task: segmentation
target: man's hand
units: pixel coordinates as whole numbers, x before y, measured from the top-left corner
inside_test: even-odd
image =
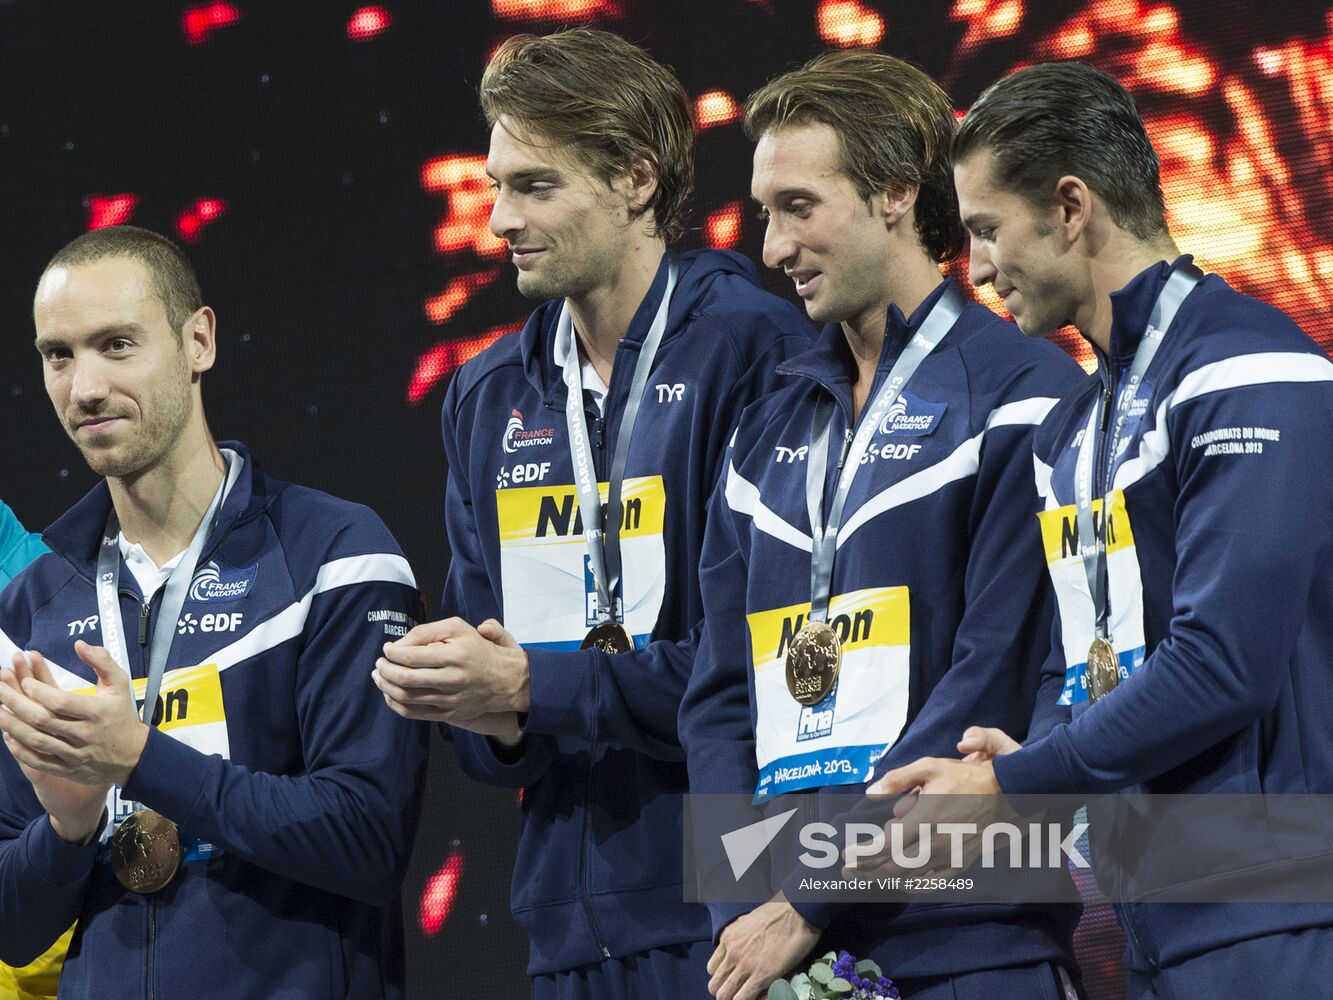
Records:
[[[57,834],[69,842],[84,843],[97,832],[109,787],[126,782],[137,765],[148,737],[148,728],[137,718],[128,676],[104,649],[80,641],[75,644],[76,652],[97,674],[97,684],[92,696],[64,692],[57,686],[41,653],[16,653],[10,670],[0,670],[0,726],[6,745],[29,779]]]
[[[847,877],[957,876],[980,855],[983,841],[981,833],[986,824],[998,821],[1011,822],[1017,817],[1000,790],[990,758],[968,762],[928,757],[888,772],[866,790],[869,796],[904,795],[894,806],[894,819],[884,825],[884,845],[871,857],[860,856],[843,871]],[[959,743],[974,748],[967,752],[984,754],[988,749],[1004,747],[1004,741],[984,735],[989,731],[976,729],[977,736]],[[914,858],[929,847],[928,860],[924,866],[907,869],[895,862],[891,849],[895,844],[904,858]],[[920,845],[924,836],[930,839],[929,845]],[[951,828],[951,824],[962,824],[964,829]]]
[[[372,677],[392,710],[406,718],[444,722],[505,739],[517,730],[516,714],[530,708],[528,656],[508,632],[492,618],[475,629],[460,618],[453,618],[417,626],[404,638],[384,645],[384,656],[377,660]]]
[[[780,895],[739,917],[727,925],[720,936],[718,945],[707,966],[710,993],[719,1000],[754,1000],[765,995],[769,986],[796,966],[816,945],[821,932],[810,924]]]
[[[987,728],[975,726],[968,728],[957,745],[959,752],[964,754],[963,760],[968,763],[992,760],[996,757],[1011,753],[1021,748],[1020,744],[1002,730],[995,728]]]

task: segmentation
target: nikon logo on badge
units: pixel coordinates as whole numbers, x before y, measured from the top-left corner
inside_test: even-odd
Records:
[[[874,619],[874,611],[870,609],[858,610],[853,616],[840,613],[827,622],[836,633],[843,648],[852,643],[869,640]],[[791,617],[784,618],[776,658],[781,658],[785,656],[792,640],[805,623],[805,614],[801,613]]]
[[[523,415],[517,409],[513,409],[504,434],[503,448],[506,453],[514,453],[522,448],[541,445],[549,445],[554,442],[555,426],[531,430],[525,429]]]
[[[541,497],[535,536],[542,539],[550,534],[561,537],[573,534],[581,536],[584,532],[581,510],[577,506],[573,494],[569,493],[558,501],[556,497],[548,495]],[[623,501],[622,506],[621,531],[625,533],[639,529],[643,513],[643,501],[637,497]],[[603,517],[605,517],[606,504],[602,504]]]
[[[246,597],[257,575],[257,565],[248,568],[224,571],[216,561],[210,561],[197,572],[189,587],[189,598],[196,602],[221,602],[238,600]]]

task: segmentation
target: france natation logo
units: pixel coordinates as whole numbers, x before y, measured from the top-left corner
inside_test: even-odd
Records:
[[[223,570],[216,561],[210,561],[197,571],[191,583],[188,593],[190,599],[196,602],[213,602],[238,600],[246,597],[257,575],[257,565],[248,568]]]

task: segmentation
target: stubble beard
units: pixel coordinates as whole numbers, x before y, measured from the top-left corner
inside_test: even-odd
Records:
[[[148,398],[146,407],[139,408],[144,417],[131,437],[116,447],[103,449],[83,445],[70,429],[70,433],[92,471],[102,477],[126,478],[136,476],[155,467],[180,439],[189,420],[191,405],[190,381],[181,377]]]

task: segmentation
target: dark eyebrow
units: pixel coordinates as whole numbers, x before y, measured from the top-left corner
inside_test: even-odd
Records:
[[[100,328],[83,338],[88,343],[103,341],[118,336],[141,336],[144,332],[143,327],[135,323],[113,325]],[[39,336],[35,341],[35,348],[42,353],[51,348],[66,345],[68,341],[61,338],[43,337]]]
[[[535,167],[516,172],[507,178],[508,182],[512,184],[532,179],[538,177],[549,177],[557,180],[561,175],[556,167]],[[486,174],[491,180],[499,182],[501,178],[498,178],[487,169]]]

